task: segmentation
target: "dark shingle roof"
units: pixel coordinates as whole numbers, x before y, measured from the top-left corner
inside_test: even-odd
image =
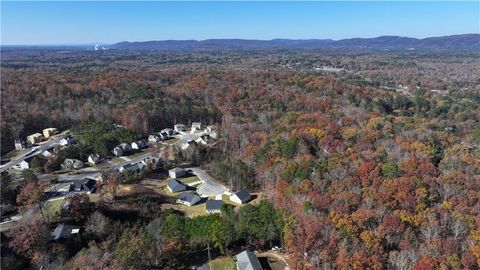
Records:
[[[243,202],[245,202],[249,200],[250,198],[250,193],[245,190],[241,190],[235,193],[235,195]]]
[[[210,200],[206,201],[206,210],[220,210],[222,205],[223,205],[223,201],[221,200]]]
[[[176,173],[180,172],[183,172],[185,170],[182,168],[177,167],[169,170]]]
[[[185,193],[181,193],[179,197],[179,200],[186,202],[188,202],[192,204],[200,199],[201,198],[197,195],[193,193],[189,192],[183,192]]]
[[[172,191],[173,192],[177,192],[181,191],[186,190],[186,186],[182,183],[179,181],[175,179],[172,179],[167,185]]]
[[[96,181],[92,179],[88,178],[84,178],[86,179],[76,180],[74,180],[70,181],[70,187],[69,191],[82,191],[89,192],[87,191],[94,192],[96,188]]]
[[[237,262],[237,266],[238,270],[262,270],[262,267],[258,259],[254,253],[250,251],[246,250],[236,255]]]

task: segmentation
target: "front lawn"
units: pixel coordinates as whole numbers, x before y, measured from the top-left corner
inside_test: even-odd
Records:
[[[221,258],[213,260],[209,263],[210,269],[211,270],[236,270],[236,266],[235,262],[232,257],[229,257],[225,258]]]

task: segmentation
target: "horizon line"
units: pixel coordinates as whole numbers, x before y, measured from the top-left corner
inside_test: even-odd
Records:
[[[131,42],[129,43],[138,42],[165,41],[192,41],[199,42],[211,40],[238,40],[261,41],[290,40],[305,41],[336,41],[354,39],[371,39],[383,37],[393,37],[410,38],[420,40],[430,38],[434,38],[454,36],[471,35],[480,35],[480,31],[479,33],[473,33],[451,34],[438,36],[416,37],[396,35],[383,35],[371,37],[354,37],[338,39],[326,38],[280,38],[266,39],[244,38],[216,38],[194,39],[160,39],[138,40],[131,41],[127,40],[124,40],[116,42],[89,42],[73,43],[69,42],[63,43],[51,43],[29,44],[20,44],[16,43],[4,44],[0,43],[0,46],[7,46],[11,47],[18,46],[18,47],[25,46],[93,46],[97,44],[104,45],[111,45],[123,42]]]

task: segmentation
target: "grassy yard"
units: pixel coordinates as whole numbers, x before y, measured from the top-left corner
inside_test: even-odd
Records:
[[[213,260],[209,263],[210,269],[213,270],[236,270],[236,265],[234,259],[229,257],[227,258],[221,258]]]
[[[50,221],[50,222],[54,222],[58,219],[63,206],[66,201],[65,197],[62,199],[54,200],[45,202],[42,209],[46,219]],[[91,202],[97,202],[99,199],[99,194],[89,194],[88,196]]]
[[[178,141],[179,141],[179,138],[171,138],[167,140],[162,143],[169,144],[173,144]]]
[[[201,180],[195,175],[192,176],[178,179],[181,181],[185,184],[188,184],[186,185],[193,183],[198,182]],[[169,178],[168,181],[170,180]]]

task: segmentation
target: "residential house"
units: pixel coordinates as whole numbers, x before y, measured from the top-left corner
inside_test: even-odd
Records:
[[[261,270],[263,269],[257,257],[253,252],[246,250],[234,256],[236,257],[237,270]]]
[[[120,157],[118,156],[123,156],[125,153],[122,147],[118,146],[117,146],[115,147],[114,147],[113,151],[112,151],[115,156]]]
[[[176,179],[171,179],[167,185],[167,189],[171,192],[174,193],[187,190],[186,189],[186,186],[181,182]]]
[[[23,160],[18,164],[16,165],[17,169],[23,170],[26,169],[30,169],[31,167],[31,161],[33,158],[34,157],[30,157],[28,158],[27,158]]]
[[[82,161],[75,159],[65,159],[63,163],[61,164],[61,168],[64,170],[69,170],[76,169],[74,170],[80,169],[84,167],[84,163]]]
[[[64,182],[57,184],[50,188],[45,191],[45,194],[47,198],[66,196],[77,193],[82,193],[91,194],[96,192],[96,185],[97,181],[93,179],[88,178],[72,180],[68,182]]]
[[[217,139],[218,136],[217,129],[215,126],[211,125],[209,126],[207,126],[204,131],[211,137],[215,139]]]
[[[88,157],[88,163],[93,164],[91,165],[96,165],[104,161],[105,159],[105,157],[103,155],[99,154],[90,154]]]
[[[41,152],[41,156],[42,155],[45,157],[51,157],[55,155],[56,155],[57,151],[55,148],[56,147],[50,147]]]
[[[169,139],[170,137],[170,135],[166,132],[160,132],[159,134],[160,138],[164,141]]]
[[[169,170],[169,174],[170,178],[174,178],[173,179],[181,177],[186,175],[186,173],[184,169],[183,168],[179,168],[177,167]]]
[[[170,136],[174,135],[175,134],[175,130],[174,130],[170,128],[164,128],[166,129],[162,129],[161,132],[161,133],[165,133],[164,132],[168,134]]]
[[[223,204],[223,201],[221,200],[207,200],[206,203],[206,210],[207,214],[219,213],[221,212],[221,208]]]
[[[122,143],[119,145],[123,150],[125,154],[126,154],[131,151],[132,151],[131,145],[126,143]]]
[[[42,134],[38,133],[34,133],[34,134],[27,136],[27,140],[32,144],[35,144],[41,141],[43,138]]]
[[[69,187],[68,192],[86,193],[88,194],[95,193],[96,191],[96,185],[97,181],[93,179],[89,178],[83,178],[85,179],[73,180],[69,182]]]
[[[51,234],[53,240],[56,241],[62,239],[67,239],[73,236],[74,235],[79,234],[80,230],[81,229],[75,226],[63,224],[59,224],[54,230]]]
[[[156,143],[162,141],[162,137],[156,134],[151,134],[153,135],[149,135],[148,140],[149,143]]]
[[[251,195],[245,190],[241,190],[237,192],[230,195],[230,200],[238,204],[243,204],[247,202],[251,199]]]
[[[182,193],[181,193],[177,201],[177,202],[188,206],[192,206],[199,202],[200,202],[201,198],[202,197],[200,197],[194,193],[190,192],[184,192]]]
[[[47,138],[54,135],[59,133],[57,128],[45,128],[47,129],[43,129],[43,135],[46,139]]]
[[[201,136],[195,140],[196,143],[203,144],[205,145],[211,143],[213,141],[212,137],[211,137],[208,135],[203,135]]]
[[[28,141],[22,138],[15,140],[15,148],[17,151],[27,148],[31,147],[31,143]]]
[[[146,141],[144,140],[139,140],[131,143],[131,148],[137,150],[143,149],[148,147],[148,145]]]
[[[190,148],[191,147],[196,147],[197,145],[197,144],[194,140],[190,140],[186,142],[181,145],[181,149],[184,150],[186,150]]]
[[[132,163],[124,165],[119,168],[119,171],[122,173],[126,172],[133,173],[137,173],[141,171],[145,166],[142,162],[135,162],[137,163]]]
[[[186,130],[186,126],[182,124],[175,124],[174,127],[174,131],[177,132],[181,132]]]
[[[158,159],[148,157],[144,159],[140,162],[145,166],[150,166],[150,168],[155,169],[159,167],[161,160],[160,158]]]
[[[74,140],[73,137],[69,135],[70,136],[67,136],[61,140],[60,140],[59,144],[60,142],[60,145],[65,146],[69,145],[74,144]]]
[[[192,122],[191,131],[195,131],[203,129],[202,128],[202,124],[199,122]]]

